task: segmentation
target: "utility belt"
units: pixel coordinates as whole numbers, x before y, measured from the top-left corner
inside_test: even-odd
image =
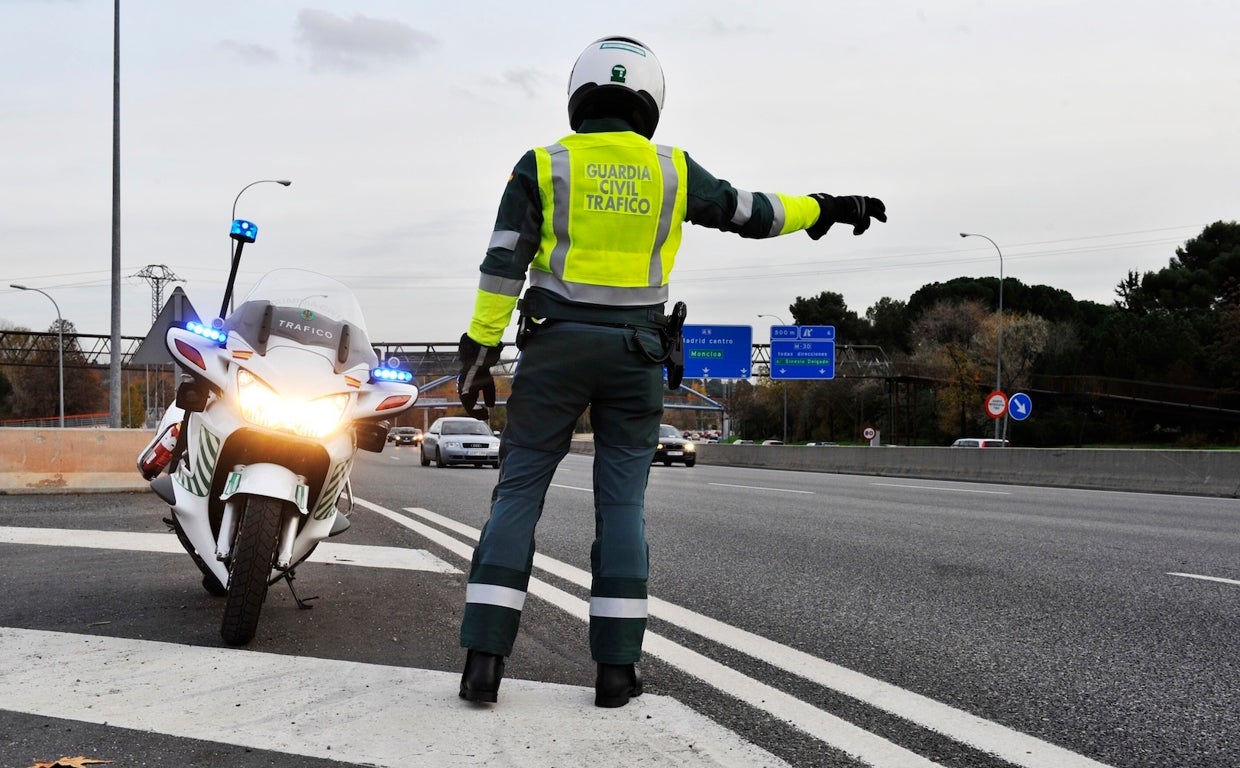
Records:
[[[667,366],[669,391],[678,389],[683,378],[683,325],[688,312],[684,302],[677,302],[670,315],[664,313],[661,307],[609,307],[575,304],[558,301],[538,291],[528,291],[518,303],[519,315],[516,339],[517,348],[522,350],[538,330],[558,321],[566,321],[607,327],[632,328],[635,341],[640,329],[657,331],[662,341],[662,354],[652,355],[640,342],[634,345],[649,361]]]

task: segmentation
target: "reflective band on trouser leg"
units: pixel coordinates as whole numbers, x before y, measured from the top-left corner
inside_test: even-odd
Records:
[[[500,567],[474,564],[466,591],[466,604],[462,619],[460,640],[461,647],[509,656],[518,631],[529,578],[529,574]]]
[[[647,618],[647,599],[614,598],[604,597],[590,597],[590,615],[599,617],[612,618]]]
[[[471,583],[467,585],[466,602],[492,605],[509,608],[521,612],[526,596],[526,592],[512,588],[488,584]]]
[[[590,615],[589,632],[592,657],[597,663],[622,664],[634,663],[640,660],[643,639],[647,623],[647,586],[644,580],[598,578],[593,581],[590,603]]]

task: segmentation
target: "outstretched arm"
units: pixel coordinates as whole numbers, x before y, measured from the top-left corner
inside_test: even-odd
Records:
[[[780,193],[752,192],[736,188],[725,180],[717,179],[685,153],[689,179],[686,220],[695,224],[735,233],[747,238],[767,238],[804,230],[815,240],[821,237],[833,223],[841,222],[854,224],[854,234],[861,234],[869,226],[871,218],[886,222],[885,205],[876,198],[856,196],[835,197],[821,193],[812,195],[788,195]]]

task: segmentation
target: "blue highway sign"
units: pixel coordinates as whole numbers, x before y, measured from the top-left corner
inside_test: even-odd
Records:
[[[774,380],[829,380],[834,378],[835,348],[835,326],[772,326],[770,333],[770,378]]]
[[[685,378],[746,379],[751,376],[752,342],[752,327],[731,325],[685,325],[683,329]]]

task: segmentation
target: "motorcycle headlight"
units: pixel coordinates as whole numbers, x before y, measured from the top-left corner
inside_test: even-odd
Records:
[[[326,436],[339,427],[349,401],[348,393],[340,393],[305,402],[291,402],[283,398],[264,382],[245,369],[241,369],[238,374],[238,401],[242,417],[255,425],[267,428],[288,431],[304,437],[319,438]]]

